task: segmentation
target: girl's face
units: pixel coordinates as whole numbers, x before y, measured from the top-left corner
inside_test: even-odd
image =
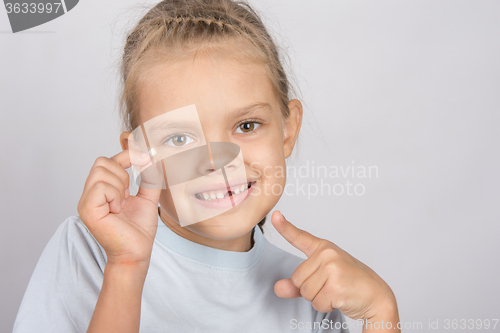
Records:
[[[266,72],[262,67],[227,56],[232,50],[221,50],[218,54],[209,56],[198,53],[195,57],[178,61],[173,64],[158,65],[150,68],[140,86],[140,108],[139,122],[143,123],[168,111],[195,104],[201,123],[206,142],[229,142],[237,144],[240,148],[243,156],[247,179],[251,186],[244,200],[233,208],[219,215],[201,222],[189,225],[184,228],[200,236],[216,240],[230,240],[247,235],[256,224],[275,206],[284,190],[285,182],[285,159],[291,154],[300,126],[302,114],[302,105],[297,99],[289,102],[290,116],[285,118],[282,113]],[[168,189],[161,192],[160,205],[168,214],[166,223],[179,230],[180,227],[174,216],[172,198]],[[185,137],[173,138],[178,140],[177,144],[189,144],[197,138],[190,138],[187,133]]]

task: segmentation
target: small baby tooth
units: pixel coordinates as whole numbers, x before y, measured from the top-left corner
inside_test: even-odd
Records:
[[[246,191],[245,190],[245,189],[247,186],[248,185],[245,184],[241,185],[240,192]]]
[[[236,194],[239,194],[240,192],[240,191],[238,188],[233,191],[235,195]]]
[[[211,192],[210,195],[210,199],[212,200],[216,199],[216,197],[215,193]]]
[[[218,198],[216,199],[223,199],[224,198],[224,194],[222,193],[217,193],[216,197]]]
[[[205,192],[202,194],[204,199],[207,200],[210,198],[209,194]]]

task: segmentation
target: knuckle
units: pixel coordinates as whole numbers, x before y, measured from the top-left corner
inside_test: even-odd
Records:
[[[125,187],[128,187],[129,183],[129,175],[126,170],[122,170],[120,173],[119,177],[121,181]]]
[[[328,274],[330,276],[331,276],[337,273],[338,269],[337,268],[337,264],[333,261],[328,261],[328,262],[324,264],[324,268]]]
[[[130,177],[128,172],[123,169],[120,173],[120,175],[123,181],[124,185],[126,185],[128,188],[129,178]]]
[[[325,286],[325,291],[330,295],[338,295],[338,290],[339,285],[337,281],[334,280],[332,281],[329,280]]]
[[[101,180],[97,181],[94,185],[94,188],[98,191],[100,192],[106,190],[107,188],[107,183]]]
[[[99,156],[98,159],[97,157],[94,163],[94,166],[101,166],[105,164],[109,160],[108,158],[103,156]]]
[[[78,210],[79,215],[83,222],[84,221],[87,219],[88,213],[87,208],[85,204],[82,204]]]
[[[304,284],[300,289],[300,293],[303,298],[309,301],[312,301],[315,295],[312,294],[310,289],[307,284]]]
[[[313,308],[318,311],[324,313],[328,312],[329,308],[328,310],[329,307],[322,302],[318,300],[314,299],[316,300],[313,300],[311,304],[312,304]]]
[[[97,165],[96,167],[95,165],[93,172],[94,176],[103,176],[107,169],[103,166],[101,165]]]
[[[298,274],[296,270],[292,275],[291,278],[292,283],[298,288],[300,288],[300,277],[299,272]]]
[[[338,253],[333,247],[328,247],[324,249],[321,251],[320,256],[323,260],[332,261],[333,261],[337,259],[339,254]]]

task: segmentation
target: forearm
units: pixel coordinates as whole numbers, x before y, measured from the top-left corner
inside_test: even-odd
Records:
[[[87,333],[104,333],[106,332],[135,333],[139,332],[142,291],[147,272],[147,267],[134,265],[129,266],[108,264],[105,268],[103,283]]]

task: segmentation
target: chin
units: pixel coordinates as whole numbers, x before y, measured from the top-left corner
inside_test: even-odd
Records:
[[[260,218],[258,212],[250,213],[246,210],[238,209],[241,207],[236,207],[220,215],[185,227],[187,229],[202,236],[216,240],[230,240],[238,238],[248,234],[261,220],[265,215]]]

